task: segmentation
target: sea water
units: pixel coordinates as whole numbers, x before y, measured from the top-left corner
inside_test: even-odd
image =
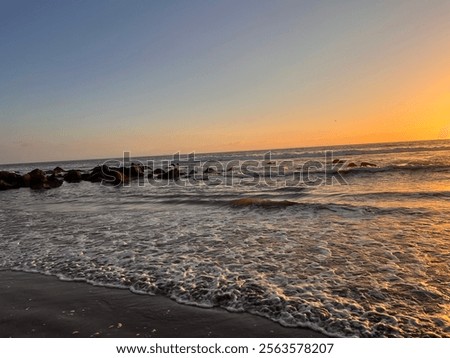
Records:
[[[167,170],[177,164],[188,175],[193,166],[197,173],[179,180],[136,180],[126,185],[115,186],[89,182],[65,183],[59,188],[48,190],[32,190],[25,188],[0,192],[0,270],[15,270],[53,275],[65,280],[83,281],[96,285],[125,288],[137,293],[166,295],[180,303],[207,307],[221,307],[230,311],[257,314],[290,327],[308,327],[332,336],[385,337],[450,337],[450,140],[262,151],[137,158],[131,156],[130,161],[139,161],[153,169],[159,167]],[[88,170],[105,161],[87,161],[2,165],[0,169],[24,174],[35,168],[46,170],[55,168]],[[360,167],[362,161],[376,165]]]

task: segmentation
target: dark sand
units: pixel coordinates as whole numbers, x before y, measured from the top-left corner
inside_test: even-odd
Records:
[[[231,313],[221,309],[205,309],[179,304],[165,297],[159,296],[138,295],[126,290],[97,287],[85,283],[75,282],[63,282],[54,277],[20,272],[0,271],[0,337],[152,337],[169,338],[198,337],[231,337],[235,338],[252,337],[289,337],[305,338],[326,336],[308,329],[287,328],[264,318],[248,314],[238,313]]]

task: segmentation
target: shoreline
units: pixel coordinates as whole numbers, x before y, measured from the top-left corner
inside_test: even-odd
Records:
[[[40,274],[15,271],[0,271],[0,338],[68,338],[72,337],[147,338],[305,338],[330,338],[323,334],[307,328],[289,328],[265,318],[247,313],[232,313],[220,308],[203,308],[180,304],[167,297],[136,294],[128,290],[95,286],[82,282],[61,281],[57,277]]]

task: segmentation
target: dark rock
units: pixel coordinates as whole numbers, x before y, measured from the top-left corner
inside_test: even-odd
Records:
[[[55,167],[53,170],[53,175],[57,176],[60,177],[58,176],[63,176],[63,173],[66,171],[60,167]]]
[[[338,159],[334,159],[332,163],[335,164],[345,164],[346,161],[344,160]]]
[[[0,179],[0,191],[9,190],[9,189],[13,189],[13,187],[8,183]]]
[[[22,186],[25,187],[30,187],[31,178],[30,174],[24,174],[22,177]]]
[[[102,180],[102,168],[101,166],[97,166],[92,169],[91,173],[89,173],[86,175],[82,175],[82,179],[87,181],[94,182],[101,182]]]
[[[358,166],[354,163],[352,162],[348,164],[347,167],[350,168],[354,168]]]
[[[44,188],[44,184],[46,181],[46,173],[39,169],[34,169],[34,170],[29,173],[28,173],[30,177],[30,188],[33,189],[42,189]]]
[[[103,165],[100,167],[96,167],[94,168],[90,178],[92,182],[102,182],[102,184],[107,184],[118,185],[123,184],[129,181],[128,175],[123,174],[123,168],[113,167],[108,167],[107,165]]]
[[[55,175],[52,175],[48,177],[45,184],[44,183],[44,188],[47,189],[55,188],[59,187],[63,184],[63,180],[58,179]]]
[[[377,165],[372,163],[366,162],[361,162],[360,167],[377,167]]]
[[[121,172],[119,171],[113,171],[114,181],[113,183],[114,185],[118,185],[123,184],[129,181],[129,178]]]
[[[155,175],[165,174],[166,173],[163,169],[157,168],[153,171],[154,176]]]
[[[92,169],[92,173],[101,173],[102,171],[102,166],[97,166]]]
[[[24,183],[28,184],[28,175],[29,177],[29,184],[31,189],[39,190],[40,189],[47,189],[56,188],[62,185],[63,181],[56,178],[55,174],[47,177],[43,171],[39,169],[35,169],[26,176],[23,177]]]
[[[211,167],[209,167],[205,169],[204,173],[206,174],[211,173],[215,173],[217,172],[215,168]]]
[[[81,181],[82,180],[82,176],[81,171],[77,170],[69,170],[65,176],[64,174],[64,179],[66,182],[73,183],[77,183]]]
[[[178,169],[176,168],[175,168],[165,173],[163,173],[159,175],[158,176],[159,179],[163,179],[168,180],[166,179],[173,180],[179,180],[180,176],[180,173]]]
[[[101,166],[97,166],[93,168],[91,172],[87,175],[82,175],[82,179],[87,181],[94,182],[102,182],[103,180],[112,182],[114,179],[114,177],[110,175],[110,170],[108,166],[107,165],[103,165]]]
[[[141,177],[144,175],[144,169],[143,165],[137,164],[132,163],[131,166],[125,173],[129,173],[130,177],[134,178]]]
[[[45,172],[39,169],[34,169],[34,170],[28,173],[31,177],[31,178],[35,178],[37,177],[41,178],[45,177]]]
[[[22,176],[12,172],[2,171],[0,171],[0,182],[2,183],[0,186],[0,190],[17,189],[23,186],[23,181]]]
[[[101,173],[96,173],[98,172],[90,174],[86,177],[83,177],[82,175],[83,180],[89,181],[93,183],[100,182],[102,181],[102,177]]]

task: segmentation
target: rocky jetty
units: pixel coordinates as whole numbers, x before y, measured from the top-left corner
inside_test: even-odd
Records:
[[[334,164],[346,164],[346,168],[355,168],[359,166],[356,163],[352,162],[347,163],[349,162],[347,160],[339,159],[335,159],[331,162]],[[377,167],[377,165],[369,162],[361,161],[359,167]]]
[[[332,163],[335,164],[344,164],[347,162],[344,160],[338,159],[334,159]]]
[[[66,171],[58,167],[52,170],[46,172],[40,169],[36,169],[23,175],[12,172],[0,171],[0,190],[18,189],[23,187],[27,187],[35,190],[50,189],[60,187],[64,181],[68,183],[78,183],[82,181],[99,182],[105,184],[118,185],[128,183],[131,178],[138,178],[144,176],[144,170],[143,166],[133,164],[128,168],[109,167],[106,165],[98,166],[90,170],[85,172],[81,170],[72,170]]]
[[[217,169],[211,165],[202,170],[191,169],[189,173],[182,171],[178,165],[172,165],[165,170],[161,168],[152,168],[140,164],[132,163],[128,166],[109,166],[105,164],[97,166],[89,170],[72,169],[68,170],[58,167],[51,170],[44,171],[37,168],[30,172],[23,175],[15,172],[0,171],[0,191],[14,189],[18,189],[23,187],[38,190],[53,189],[61,186],[64,182],[69,183],[79,183],[85,181],[115,186],[128,184],[133,180],[142,180],[146,177],[150,180],[157,180],[176,181],[186,177],[196,181],[201,180],[205,181],[209,179],[209,175],[218,173]],[[369,162],[351,162],[347,160],[339,159],[334,159],[333,164],[344,164],[340,172],[345,173],[350,173],[352,168],[377,167],[377,165]],[[228,167],[227,171],[233,170],[233,167]]]
[[[29,173],[24,175],[24,186],[28,186],[32,189],[49,189],[56,188],[62,185],[63,181],[57,178],[53,173],[49,175],[43,171],[39,169],[35,169]]]
[[[129,182],[130,178],[126,173],[130,171],[125,168],[113,167],[109,167],[106,165],[96,167],[85,176],[85,180],[92,182],[100,182],[103,184],[107,184],[118,185],[123,184]]]

